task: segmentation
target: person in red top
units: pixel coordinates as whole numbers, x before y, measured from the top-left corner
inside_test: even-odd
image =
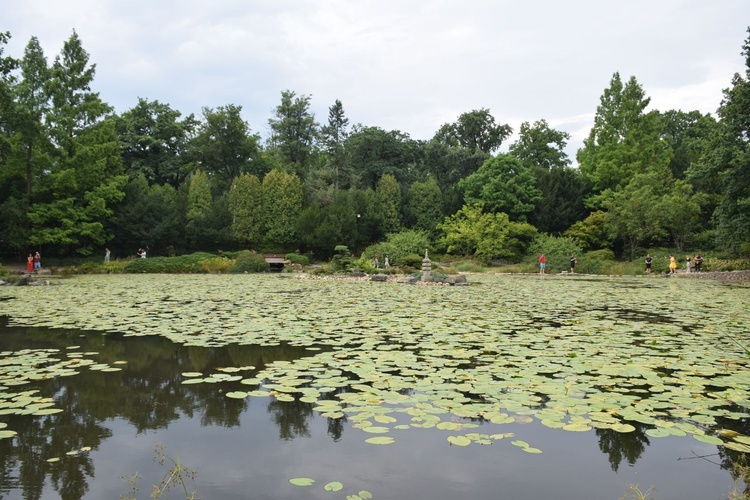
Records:
[[[542,254],[539,259],[540,269],[540,274],[545,274],[546,262],[546,258],[545,254]]]
[[[31,253],[28,255],[27,262],[27,272],[31,273],[34,269],[34,258],[32,254]]]

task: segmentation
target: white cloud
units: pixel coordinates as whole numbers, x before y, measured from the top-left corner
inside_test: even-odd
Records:
[[[518,128],[521,122],[543,119],[572,134],[571,145],[585,138],[601,94],[616,70],[625,78],[634,75],[652,100],[652,108],[715,111],[734,72],[744,71],[741,53],[750,6],[746,0],[725,0],[714,4],[695,0],[634,1],[619,4],[589,0],[573,2],[519,2],[485,0],[412,2],[324,0],[264,2],[257,0],[123,2],[38,0],[19,4],[3,13],[6,27],[14,37],[8,52],[19,57],[31,34],[37,36],[51,61],[75,28],[98,71],[94,88],[120,112],[135,105],[138,97],[162,101],[185,113],[199,113],[202,106],[241,105],[252,128],[262,133],[283,89],[312,96],[312,106],[319,120],[326,120],[328,107],[340,98],[351,122],[400,130],[420,139],[429,139],[440,125],[471,109],[489,108],[498,121]]]

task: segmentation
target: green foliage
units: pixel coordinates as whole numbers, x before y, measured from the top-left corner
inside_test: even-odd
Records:
[[[424,255],[424,250],[433,251],[433,246],[427,233],[423,231],[415,230],[406,230],[396,233],[388,234],[386,241],[367,247],[364,253],[369,259],[373,259],[376,254],[379,255],[381,266],[384,265],[385,256],[388,255],[391,266],[398,266],[409,265],[404,262],[404,258],[410,254],[419,255]],[[420,257],[420,267],[422,257]]]
[[[235,178],[243,174],[250,173],[261,177],[265,172],[261,162],[259,146],[260,136],[256,134],[252,134],[249,125],[241,117],[242,107],[231,104],[226,106],[220,106],[215,110],[207,107],[203,107],[203,120],[198,128],[198,132],[192,143],[192,155],[205,172],[211,176],[216,188],[223,191],[229,188]]]
[[[408,194],[407,210],[409,225],[412,229],[421,230],[431,233],[435,233],[437,225],[443,218],[443,198],[442,193],[438,184],[434,177],[430,177],[429,179],[423,182],[415,182],[409,187]]]
[[[650,101],[635,77],[631,77],[624,85],[618,73],[614,73],[608,88],[604,90],[589,136],[584,142],[584,147],[579,150],[577,157],[581,171],[593,186],[595,195],[608,189],[615,190],[628,184],[633,176],[655,170],[667,170],[673,153],[661,135],[662,122],[657,112],[644,113]]]
[[[272,170],[263,179],[262,186],[263,226],[265,230],[264,238],[265,242],[283,246],[296,244],[297,238],[297,226],[302,210],[304,195],[300,179],[297,175],[287,173],[277,170]]]
[[[512,132],[512,128],[506,124],[498,125],[488,109],[482,108],[461,114],[456,122],[443,124],[435,135],[435,140],[452,147],[461,147],[473,150],[478,150],[488,154],[498,149],[502,143]]]
[[[577,222],[564,232],[564,236],[574,239],[579,246],[584,249],[597,249],[607,247],[611,245],[613,241],[607,222],[607,213],[600,210],[591,213],[586,219]]]
[[[489,159],[481,166],[477,172],[460,181],[458,185],[463,192],[466,204],[471,205],[481,204],[487,212],[508,214],[512,220],[525,221],[527,215],[533,211],[535,204],[541,197],[541,192],[535,187],[536,181],[530,169],[524,166],[518,159],[506,154],[500,154],[495,157]]]
[[[334,249],[334,255],[331,261],[332,268],[337,271],[348,271],[352,265],[355,259],[351,258],[351,253],[346,245],[337,245]]]
[[[214,257],[209,259],[200,260],[198,264],[202,272],[209,273],[225,273],[230,271],[233,266],[233,262],[229,258],[225,257]]]
[[[236,273],[258,273],[270,271],[270,266],[266,261],[262,254],[257,253],[246,250],[239,253],[234,263],[231,268],[231,272]]]
[[[268,120],[271,133],[268,143],[268,148],[278,159],[280,166],[301,178],[306,178],[313,153],[313,146],[318,134],[318,127],[310,110],[311,95],[298,95],[289,89],[281,92],[281,102],[276,108],[273,117]]]
[[[462,272],[472,272],[476,273],[483,272],[487,269],[480,264],[472,261],[454,261],[453,266],[457,271]]]
[[[511,223],[507,214],[501,213],[484,213],[481,206],[465,206],[456,214],[445,219],[439,226],[445,233],[440,243],[445,247],[447,252],[452,254],[468,256],[472,255],[483,262],[488,262],[492,260],[506,258],[514,260],[520,258],[530,241],[536,233],[536,229],[526,223]]]
[[[229,208],[231,213],[233,226],[233,236],[239,243],[249,246],[257,245],[263,241],[263,225],[262,185],[258,177],[252,174],[245,173],[235,178],[229,193]]]
[[[289,253],[285,255],[286,260],[290,261],[293,264],[297,264],[303,266],[303,267],[308,265],[310,261],[309,257],[307,255],[303,255],[296,253]]]
[[[131,261],[125,267],[124,272],[129,273],[196,273],[202,271],[200,261],[216,258],[212,254],[204,252],[197,252],[191,254],[174,257],[153,257],[144,259],[138,258]]]
[[[552,236],[547,234],[539,234],[532,243],[529,249],[529,255],[526,262],[535,262],[542,253],[546,255],[546,273],[566,271],[570,271],[570,256],[574,255],[577,257],[581,255],[582,251],[579,245],[573,238]],[[583,261],[579,259],[579,261],[583,266]]]
[[[414,253],[410,254],[407,254],[401,257],[398,262],[398,265],[404,267],[408,267],[416,269],[421,269],[423,258],[424,257]]]
[[[399,185],[394,176],[390,174],[384,174],[377,183],[376,195],[378,204],[386,233],[399,231],[401,228],[401,219],[400,215],[401,201],[401,190]]]
[[[713,257],[705,257],[702,266],[702,271],[714,271],[718,272],[729,271],[750,270],[750,259],[724,259]]]

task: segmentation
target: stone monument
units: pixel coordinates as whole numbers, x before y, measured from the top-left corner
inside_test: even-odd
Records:
[[[431,261],[428,256],[428,251],[426,248],[424,258],[422,262],[422,281],[430,281],[431,265]]]

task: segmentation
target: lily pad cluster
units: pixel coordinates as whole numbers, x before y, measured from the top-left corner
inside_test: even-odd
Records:
[[[308,348],[309,356],[291,361],[277,361],[246,377],[251,367],[231,367],[210,374],[184,373],[184,384],[214,383],[230,398],[273,397],[282,402],[299,400],[311,404],[325,418],[351,420],[371,444],[392,444],[401,430],[433,427],[450,432],[449,445],[486,444],[512,435],[502,432],[478,433],[471,429],[480,423],[499,425],[537,421],[550,428],[582,433],[596,428],[628,433],[645,424],[648,436],[686,436],[746,452],[747,437],[719,427],[717,423],[747,418],[750,411],[750,361],[741,346],[750,343],[746,305],[750,288],[687,280],[661,280],[644,278],[579,280],[573,278],[478,276],[473,287],[451,288],[302,280],[281,276],[189,276],[82,276],[45,291],[44,300],[34,300],[40,292],[33,288],[6,291],[20,300],[5,301],[13,324],[125,332],[129,335],[161,335],[185,345],[211,347],[232,344],[278,345],[282,343]],[[539,453],[541,448],[516,439],[512,444],[529,453]],[[29,312],[27,303],[40,304]]]

